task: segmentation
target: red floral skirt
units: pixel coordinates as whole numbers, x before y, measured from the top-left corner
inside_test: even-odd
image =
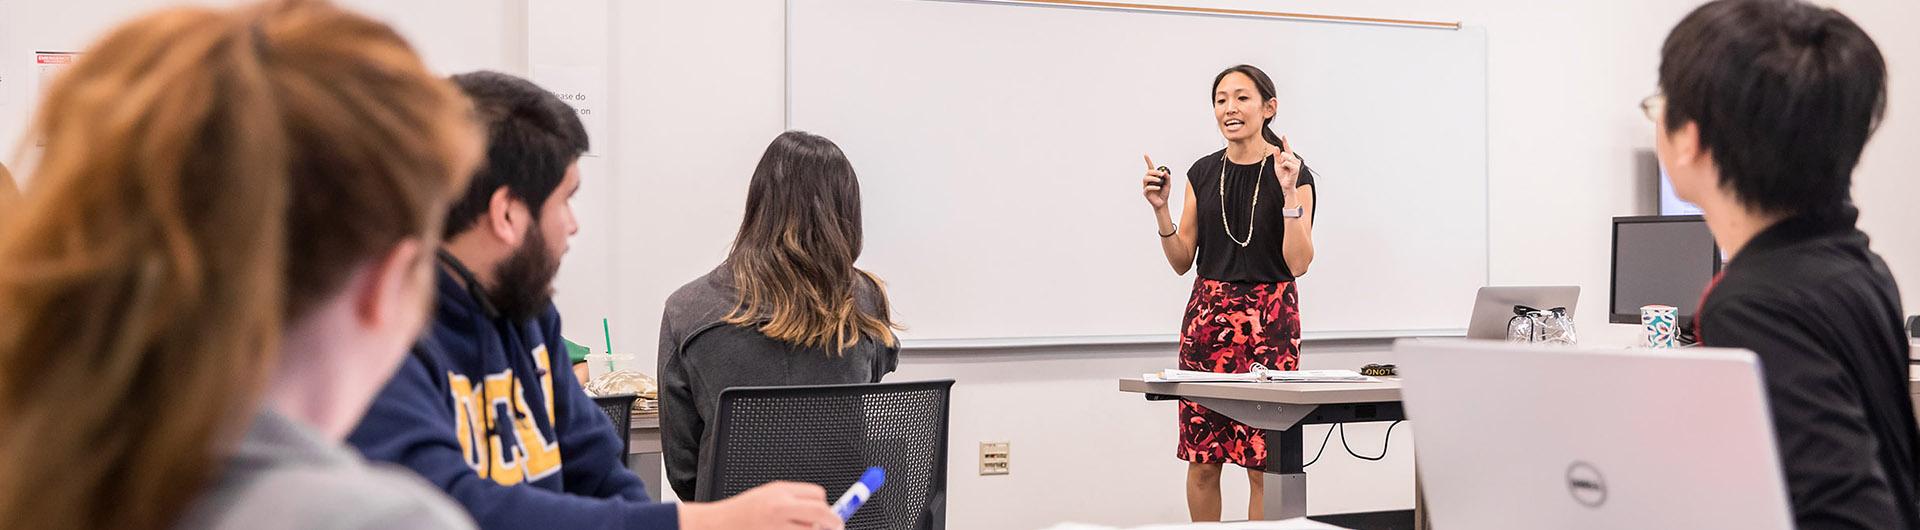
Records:
[[[1297,370],[1300,347],[1300,325],[1297,293],[1293,283],[1242,283],[1197,279],[1185,313],[1179,351],[1180,369],[1229,373],[1245,373],[1256,363],[1274,370]],[[1180,435],[1178,458],[1196,463],[1232,463],[1250,469],[1264,469],[1267,455],[1263,431],[1232,420],[1191,401],[1179,400]]]

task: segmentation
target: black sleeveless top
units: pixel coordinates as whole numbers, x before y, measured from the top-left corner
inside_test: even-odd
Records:
[[[1194,193],[1198,222],[1197,274],[1204,279],[1248,283],[1272,283],[1292,281],[1293,277],[1282,253],[1285,230],[1283,214],[1284,200],[1277,177],[1274,156],[1268,156],[1263,173],[1259,163],[1243,165],[1226,160],[1223,149],[1198,159],[1188,170],[1188,181]],[[1313,174],[1302,159],[1301,173],[1295,187],[1315,184]],[[1249,236],[1249,216],[1252,217],[1252,240],[1242,248],[1234,239],[1246,241]],[[1252,208],[1257,179],[1259,197],[1257,209]],[[1221,183],[1223,161],[1226,165],[1223,194]],[[1224,195],[1226,226],[1222,226],[1222,206]]]

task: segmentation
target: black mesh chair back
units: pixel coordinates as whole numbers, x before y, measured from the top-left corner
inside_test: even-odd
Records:
[[[771,481],[782,480],[816,483],[827,490],[829,501],[836,499],[870,466],[880,466],[886,470],[886,483],[847,521],[849,530],[944,529],[949,402],[952,380],[918,382],[784,387],[740,387],[723,390],[708,445],[702,448],[696,499],[702,502],[723,499]]]
[[[593,399],[612,423],[620,443],[621,452],[620,463],[625,467],[631,442],[631,417],[632,407],[637,396],[633,393],[594,397]]]

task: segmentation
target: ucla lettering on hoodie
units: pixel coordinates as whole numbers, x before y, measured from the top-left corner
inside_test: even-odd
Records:
[[[456,436],[469,466],[481,476],[509,486],[550,476],[561,470],[562,460],[558,445],[534,420],[526,394],[520,391],[512,369],[486,375],[478,384],[460,373],[450,372],[446,374],[455,413]],[[529,353],[539,369],[545,415],[553,417],[554,405],[551,397],[552,379],[546,348],[542,344]]]
[[[550,305],[541,316],[522,321],[491,315],[445,267],[438,267],[433,323],[378,397],[348,440],[370,459],[406,465],[464,505],[482,528],[619,528],[656,530],[677,528],[677,507],[651,502],[644,483],[622,465],[620,436],[598,406],[586,395],[567,364],[558,311]]]

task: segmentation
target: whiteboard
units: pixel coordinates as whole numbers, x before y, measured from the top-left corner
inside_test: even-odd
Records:
[[[1211,111],[1212,76],[1234,63],[1254,64],[1274,75],[1281,105],[1273,129],[1285,135],[1319,175],[1314,263],[1299,283],[1303,334],[1310,339],[1456,334],[1465,328],[1475,290],[1488,279],[1486,47],[1482,29],[1450,30],[987,2],[922,0],[789,0],[787,125],[828,137],[844,148],[861,178],[865,226],[863,267],[885,279],[909,346],[1096,343],[1173,340],[1194,278],[1174,276],[1158,245],[1152,212],[1139,193],[1143,151],[1181,177],[1195,160],[1224,146]],[[1173,211],[1178,220],[1186,179],[1177,178]]]

